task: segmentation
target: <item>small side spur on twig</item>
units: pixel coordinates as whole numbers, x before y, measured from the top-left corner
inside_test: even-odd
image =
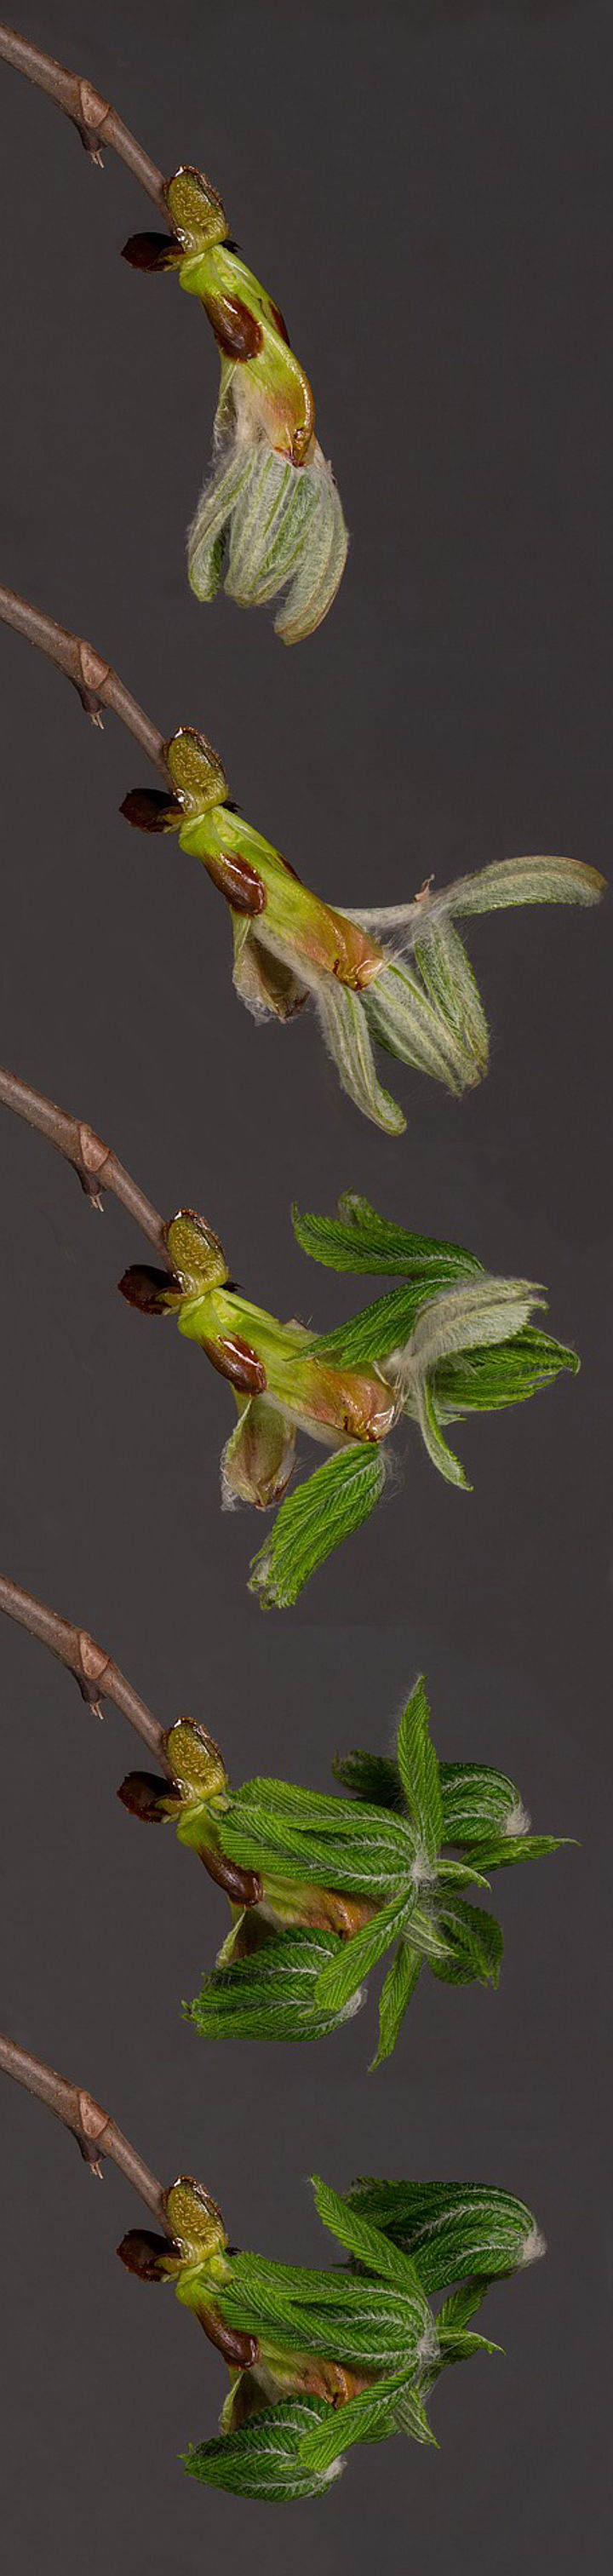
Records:
[[[146,2283],[173,2282],[177,2296],[221,2354],[231,2378],[218,2436],[190,2447],[183,2465],[198,2480],[261,2501],[290,2501],[325,2492],[352,2446],[402,2433],[422,2443],[434,2443],[426,2405],[438,2378],[449,2365],[501,2349],[471,2326],[492,2282],[525,2270],[545,2249],[527,2204],[498,2188],[474,2184],[361,2179],[342,2197],[316,2176],[312,2177],[318,2216],[335,2241],[335,2261],[328,2270],[292,2265],[231,2248],[219,2206],[199,2182],[184,2174],[165,2190],[96,2100],[9,2039],[0,2035],[0,2069],[41,2101],[73,2135],[91,2171],[100,2172],[104,2157],[115,2163],[155,2218],[156,2228],[129,2229],[117,2250],[129,2270]],[[435,2314],[430,2300],[443,2290],[445,2295]]]
[[[128,822],[148,833],[175,833],[182,851],[197,858],[227,903],[232,924],[235,988],[256,1021],[287,1020],[311,1001],[343,1087],[355,1106],[385,1133],[400,1134],[406,1126],[404,1111],[379,1081],[374,1047],[441,1082],[456,1096],[479,1083],[488,1068],[488,1028],[476,981],[457,927],[458,920],[511,907],[545,904],[592,906],[604,892],[604,880],[594,868],[566,857],[529,856],[495,863],[435,891],[432,878],[409,903],[348,912],[307,889],[278,850],[244,819],[231,801],[221,761],[202,732],[182,725],[167,741],[107,664],[89,645],[7,589],[0,587],[0,618],[46,653],[72,682],[87,713],[97,722],[108,705],[151,758],[164,785],[130,790],[120,808]]]

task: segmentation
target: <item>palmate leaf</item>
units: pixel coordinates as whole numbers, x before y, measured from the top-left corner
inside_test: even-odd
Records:
[[[495,2187],[441,2181],[424,2183],[364,2177],[352,2184],[348,2197],[360,2213],[393,2237],[412,2256],[424,2289],[429,2293],[478,2277],[484,2281],[515,2272],[544,2251],[532,2213],[519,2199]]]
[[[397,1745],[398,1768],[406,1806],[417,1833],[420,1847],[432,1864],[436,1861],[442,1836],[442,1808],[437,1757],[431,1740],[429,1720],[430,1714],[423,1674],[418,1680],[399,1722]]]
[[[301,2449],[307,2435],[328,2418],[329,2406],[312,2398],[293,2398],[260,2412],[239,2429],[191,2447],[183,2463],[188,2474],[202,2482],[251,2499],[274,2502],[293,2501],[323,2493],[338,2472],[334,2464],[320,2468],[301,2458]]]
[[[394,1958],[385,1978],[379,2001],[379,2037],[376,2055],[371,2063],[373,2072],[392,2052],[405,2014],[411,2001],[422,1966],[422,1955],[413,1949],[405,1938],[401,1936]]]
[[[462,1247],[446,1240],[424,1237],[411,1232],[380,1216],[365,1198],[355,1192],[346,1192],[338,1199],[338,1215],[332,1218],[299,1211],[295,1204],[292,1210],[294,1232],[301,1247],[311,1258],[340,1271],[351,1271],[366,1275],[384,1272],[388,1277],[398,1274],[409,1281],[416,1275],[429,1277],[435,1294],[440,1283],[441,1266],[454,1279],[479,1275],[482,1267],[479,1261]]]
[[[339,2009],[324,2009],[315,2000],[315,1987],[323,1968],[333,1960],[341,1945],[336,1938],[317,1931],[289,1927],[265,1940],[253,1954],[219,1966],[204,1980],[199,1994],[183,2009],[203,2037],[209,2040],[231,2037],[252,2038],[261,2041],[308,2041],[323,2037],[357,2012],[363,1999],[359,1986]]]
[[[281,1504],[269,1537],[251,1562],[249,1589],[261,1595],[263,1606],[290,1607],[313,1572],[344,1539],[356,1531],[380,1501],[385,1481],[385,1468],[380,1452],[367,1443],[336,1451]]]

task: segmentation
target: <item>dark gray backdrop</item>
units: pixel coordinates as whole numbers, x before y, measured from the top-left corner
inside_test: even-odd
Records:
[[[499,1997],[423,1985],[392,2065],[368,2079],[376,1999],[341,2037],[304,2052],[234,2046],[208,2054],[179,2015],[225,1927],[221,1898],[177,1846],[131,1823],[112,1794],[135,1749],[115,1713],[101,1731],[44,1652],[2,1622],[3,2020],[16,2035],[96,2091],[163,2176],[192,2168],[222,2200],[233,2236],[288,2258],[318,2259],[307,2177],[317,2167],[341,2189],[357,2168],[483,2178],[514,2187],[534,2205],[549,2241],[548,2262],[491,2295],[487,2318],[507,2357],[452,2375],[434,2402],[440,2452],[363,2450],[324,2505],[255,2509],[187,2482],[177,2455],[213,2425],[224,2391],[218,2360],[166,2296],[139,2288],[112,2253],[138,2208],[110,2168],[99,2193],[58,2128],[9,2085],[2,2090],[2,2424],[10,2569],[176,2576],[262,2548],[272,2569],[368,2570],[383,2545],[427,2576],[461,2570],[602,2567],[605,2315],[604,2028],[610,1983],[603,1920],[610,1721],[604,1647],[610,1553],[603,1391],[608,1355],[610,1215],[603,1120],[611,911],[485,921],[471,939],[494,1030],[490,1081],[461,1105],[399,1071],[409,1133],[388,1143],[344,1103],[309,1022],[259,1035],[231,994],[229,922],[202,874],[170,844],[130,836],[116,809],[148,767],[111,720],[98,738],[51,667],[2,631],[2,1057],[97,1126],[164,1210],[186,1199],[207,1212],[251,1294],[324,1323],[348,1291],[305,1265],[290,1233],[289,1200],[331,1208],[339,1187],[356,1184],[409,1225],[466,1239],[491,1266],[548,1282],[552,1327],[578,1344],[585,1371],[526,1409],[460,1434],[475,1494],[448,1490],[408,1439],[404,1488],[320,1576],[294,1613],[264,1619],[244,1587],[255,1522],[219,1516],[217,1458],[230,1421],[226,1389],[174,1335],[128,1314],[114,1283],[140,1241],[115,1205],[92,1217],[67,1169],[24,1127],[2,1113],[2,1566],[98,1635],[166,1721],[187,1707],[220,1734],[234,1776],[267,1766],[325,1786],[332,1749],[366,1739],[380,1748],[419,1665],[429,1674],[438,1748],[510,1767],[539,1826],[581,1836],[581,1850],[500,1883],[507,1954]],[[139,279],[117,255],[148,207],[112,156],[100,177],[54,108],[2,68],[2,328],[5,363],[2,577],[90,637],[164,727],[201,722],[223,751],[235,797],[311,881],[346,903],[409,896],[421,881],[536,847],[609,864],[609,109],[613,24],[608,5],[343,7],[161,8],[46,0],[19,23],[105,90],[163,166],[201,159],[219,184],[245,252],[279,298],[316,389],[320,435],[336,466],[354,542],[344,586],[324,631],[287,654],[264,619],[195,605],[183,574],[184,531],[209,451],[217,365],[211,335],[171,279]]]

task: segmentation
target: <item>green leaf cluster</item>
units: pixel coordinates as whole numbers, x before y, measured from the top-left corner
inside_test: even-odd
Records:
[[[417,1235],[382,1217],[357,1193],[342,1196],[336,1218],[293,1210],[294,1231],[303,1250],[325,1266],[366,1275],[384,1273],[401,1281],[352,1317],[303,1345],[303,1355],[343,1371],[371,1371],[393,1391],[397,1413],[416,1420],[431,1459],[447,1480],[463,1488],[468,1483],[461,1463],[445,1437],[444,1426],[467,1415],[523,1403],[565,1369],[575,1373],[579,1365],[575,1354],[532,1324],[532,1309],[546,1302],[542,1290],[531,1282],[493,1278],[462,1246]],[[342,1447],[280,1504],[270,1535],[252,1561],[249,1584],[266,1606],[291,1607],[305,1583],[343,1539],[356,1531],[381,1498],[386,1474],[380,1449]]]
[[[245,1914],[188,2012],[205,2037],[316,2038],[325,2035],[359,2006],[365,1979],[391,1949],[392,1955],[380,1996],[377,2065],[392,2052],[424,1964],[444,1983],[498,1985],[503,1949],[502,1931],[495,1916],[466,1893],[488,1891],[492,1871],[546,1855],[560,1847],[559,1837],[532,1834],[515,1783],[492,1767],[471,1763],[439,1764],[433,1744],[425,1682],[420,1676],[400,1719],[394,1760],[355,1750],[333,1766],[346,1796],[330,1796],[275,1779],[256,1777],[230,1793],[217,1829],[223,1853],[236,1868],[258,1874],[264,1911],[256,1941],[241,1955],[241,1931],[253,1918]]]
[[[238,2253],[230,2258],[215,2300],[226,2323],[257,2338],[257,2357],[241,2375],[224,2410],[222,2436],[191,2447],[184,2465],[197,2480],[268,2501],[294,2500],[323,2493],[351,2446],[402,2433],[423,2443],[433,2442],[426,2401],[445,2367],[499,2348],[471,2327],[491,2279],[521,2268],[543,2248],[531,2213],[524,2203],[500,2190],[465,2184],[358,2181],[343,2198],[316,2176],[314,2183],[317,2212],[348,2259],[331,2271],[309,2270]],[[432,2293],[446,2292],[437,2314],[430,2304]],[[319,2369],[323,2375],[320,2394],[314,2384]]]

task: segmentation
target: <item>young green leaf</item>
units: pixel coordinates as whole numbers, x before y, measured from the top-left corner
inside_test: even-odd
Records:
[[[312,2176],[316,2209],[322,2221],[361,2268],[381,2279],[387,2277],[417,2300],[425,2332],[430,2322],[430,2313],[416,2268],[404,2250],[394,2245],[384,2232],[362,2217],[350,2200],[339,2195],[318,2176]]]
[[[445,2182],[386,2181],[366,2176],[353,2184],[347,2197],[360,2213],[390,2234],[412,2257],[427,2293],[448,2288],[475,2276],[488,2280],[520,2269],[544,2250],[532,2213],[519,2199],[495,2187]]]
[[[308,1578],[346,1537],[356,1531],[380,1501],[385,1481],[385,1467],[379,1451],[367,1445],[347,1448],[334,1453],[281,1504],[270,1535],[252,1561],[249,1588],[260,1595],[264,1606],[291,1607]]]
[[[383,1908],[346,1944],[322,1971],[318,1978],[315,1993],[316,2002],[322,2009],[337,2011],[349,2000],[370,1970],[412,1917],[413,1909],[410,1895],[402,1898]]]
[[[397,2373],[382,2377],[372,2386],[337,2410],[328,2409],[328,2420],[309,2431],[304,2440],[301,2454],[304,2464],[321,2472],[330,2468],[353,2444],[386,2438],[397,2430],[397,2407],[409,2386],[408,2374]],[[414,2420],[417,2437],[424,2441],[432,2440],[425,2413],[415,2391],[410,2389],[416,2413]],[[402,2429],[409,2429],[406,2419]]]
[[[417,1235],[380,1216],[365,1198],[354,1192],[344,1192],[338,1200],[338,1216],[330,1218],[313,1213],[301,1213],[294,1204],[292,1216],[296,1239],[305,1253],[326,1266],[363,1275],[378,1273],[412,1279],[417,1270],[422,1277],[425,1271],[438,1287],[441,1263],[453,1278],[478,1276],[483,1268],[480,1262],[462,1247],[452,1242]]]
[[[502,1867],[507,1867],[522,1861],[545,1856],[568,1845],[573,1838],[542,1835],[508,1833],[505,1837],[497,1839],[479,1848],[479,1860],[488,1871]]]
[[[432,1865],[436,1860],[441,1840],[443,1822],[438,1763],[430,1735],[429,1710],[423,1674],[418,1680],[399,1722],[397,1745],[398,1768],[407,1809],[417,1832],[420,1849]]]
[[[230,2037],[252,2038],[261,2041],[299,2041],[320,2039],[353,2015],[364,2000],[358,1986],[346,2003],[336,2010],[325,2010],[315,2002],[315,1988],[322,1969],[335,1958],[341,1946],[333,1936],[289,1926],[264,1941],[253,1954],[217,1967],[204,1979],[199,1994],[183,2009],[203,2037],[212,2040]]]
[[[411,1947],[407,1939],[401,1935],[394,1957],[383,1984],[379,2004],[379,2037],[377,2051],[372,2063],[373,2072],[392,2052],[404,2017],[412,1998],[422,1965],[422,1956]]]
[[[324,2492],[338,2471],[334,2464],[320,2468],[301,2457],[302,2447],[306,2434],[328,2419],[330,2407],[312,2398],[293,2398],[260,2412],[239,2429],[190,2447],[183,2464],[188,2474],[203,2483],[222,2488],[242,2497],[274,2503],[297,2500]]]
[[[464,1899],[459,1899],[442,1907],[437,1921],[447,1946],[447,1956],[430,1959],[433,1972],[445,1983],[460,1984],[478,1981],[485,1985],[498,1985],[503,1953],[503,1938],[501,1929],[495,1917],[483,1909],[471,1906]]]

